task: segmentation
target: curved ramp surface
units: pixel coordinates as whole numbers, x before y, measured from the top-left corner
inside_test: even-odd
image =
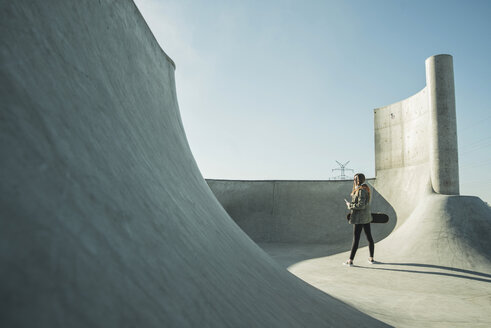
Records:
[[[246,236],[219,205],[198,170],[187,143],[177,107],[173,64],[160,48],[132,1],[35,1],[20,0],[1,2],[0,96],[2,103],[0,126],[0,197],[0,327],[378,327],[384,324],[311,287],[278,266]]]
[[[368,264],[368,248],[360,248],[356,254],[354,267],[342,267],[341,263],[347,260],[349,253],[343,251],[348,249],[352,236],[337,205],[349,194],[349,184],[345,188],[326,189],[327,182],[294,182],[300,186],[302,183],[311,185],[306,192],[305,188],[289,190],[288,195],[295,194],[298,197],[292,201],[287,196],[278,206],[285,206],[291,210],[281,212],[287,218],[280,217],[273,220],[266,211],[255,211],[255,207],[240,206],[252,197],[247,193],[241,194],[252,182],[222,182],[229,189],[218,186],[212,181],[211,185],[218,198],[233,217],[257,240],[263,227],[249,227],[249,221],[269,225],[275,221],[275,230],[284,238],[284,230],[304,236],[288,236],[288,243],[260,244],[274,258],[293,273],[320,289],[389,324],[399,327],[491,327],[491,208],[477,197],[459,195],[454,91],[452,57],[448,55],[437,55],[426,59],[427,86],[411,97],[375,110],[375,159],[376,159],[376,178],[370,182],[387,208],[393,210],[398,222],[392,222],[393,231],[375,245],[376,264]],[[310,237],[325,237],[325,245],[310,245],[301,242],[311,242]],[[323,220],[337,224],[325,224],[321,227],[333,229],[327,233],[317,230]],[[324,202],[330,206],[318,206],[321,203],[312,199],[330,198]],[[272,198],[264,194],[255,195],[266,199]],[[372,229],[377,229],[380,225],[373,224]],[[330,208],[332,216],[325,215]],[[253,204],[262,204],[256,199]],[[304,226],[314,223],[309,229]],[[342,251],[337,255],[331,251]],[[243,215],[245,207],[248,215]],[[291,225],[300,229],[290,229]],[[289,182],[280,182],[286,186]]]
[[[352,228],[346,224],[347,211],[343,198],[349,198],[352,187],[352,181],[263,181],[215,180],[207,179],[209,186],[226,211],[247,234],[255,241],[259,243],[290,243],[329,244],[341,250],[350,249],[351,241],[346,239],[344,235],[349,234]],[[389,224],[379,225],[374,231],[374,238],[378,241],[387,236],[393,229],[397,221],[395,211],[387,201],[372,186],[372,209],[389,214],[392,219]],[[369,185],[374,181],[368,180]]]
[[[409,217],[385,239],[375,245],[375,254],[376,264],[367,264],[368,248],[360,248],[356,254],[354,267],[346,268],[339,265],[349,257],[348,252],[326,257],[320,257],[295,263],[283,260],[281,252],[268,247],[264,248],[281,262],[288,265],[291,272],[320,289],[391,325],[398,327],[489,327],[491,323],[489,309],[491,305],[491,264],[490,253],[491,209],[477,197],[428,194]]]

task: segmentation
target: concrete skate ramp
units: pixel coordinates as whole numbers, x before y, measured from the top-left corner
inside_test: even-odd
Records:
[[[489,250],[491,246],[490,238],[491,224],[491,210],[479,197],[465,196],[452,196],[433,194],[429,194],[415,209],[405,224],[402,225],[387,238],[378,244],[380,257],[387,261],[396,261],[402,259],[406,261],[424,263],[485,272],[491,274],[491,254]]]
[[[491,287],[491,209],[478,197],[459,195],[458,162],[452,56],[438,55],[426,59],[427,85],[418,93],[397,103],[375,109],[374,119],[376,179],[369,181],[376,193],[373,205],[374,209],[385,207],[393,212],[398,222],[392,222],[393,231],[387,231],[375,238],[386,237],[375,245],[376,264],[367,264],[368,248],[359,248],[354,261],[355,267],[347,268],[340,264],[348,258],[351,239],[350,226],[340,218],[346,212],[338,203],[349,194],[352,182],[347,182],[295,181],[264,182],[250,181],[207,181],[224,207],[244,230],[264,248],[276,261],[307,282],[384,322],[399,327],[491,327]],[[323,239],[324,245],[304,243],[309,242],[319,243]],[[372,230],[380,227],[374,224]]]
[[[0,117],[0,193],[0,327],[372,327],[384,324],[311,287],[281,268],[249,239],[220,206],[197,169],[186,140],[177,106],[173,63],[160,48],[132,1],[19,1],[1,3],[0,95],[2,102]]]
[[[375,245],[375,254],[376,264],[367,264],[368,251],[366,247],[358,250],[354,261],[355,266],[348,269],[339,264],[350,256],[348,251],[329,256],[315,255],[318,247],[310,249],[303,247],[297,252],[293,245],[280,247],[273,245],[264,247],[278,262],[288,267],[289,271],[327,293],[335,296],[366,313],[388,324],[399,327],[489,327],[491,323],[491,315],[489,311],[491,304],[491,258],[490,253],[491,209],[477,197],[426,193],[409,217],[402,221],[389,236]],[[291,259],[302,258],[298,254],[303,255],[304,260],[295,262]],[[329,275],[321,274],[329,271]]]
[[[397,250],[394,254],[402,258],[461,268],[490,270],[491,258],[491,239],[489,235],[491,220],[491,211],[479,198],[459,196],[458,164],[452,56],[438,55],[426,59],[427,85],[419,92],[399,102],[375,109],[374,119],[376,179],[367,180],[374,190],[372,211],[388,213],[391,218],[389,225],[373,225],[376,242],[390,236],[380,244],[381,253],[391,258],[390,250]],[[252,239],[260,243],[324,243],[333,251],[348,250],[351,243],[351,228],[344,219],[347,212],[342,199],[349,197],[352,181],[242,181],[208,180],[209,185],[225,209]],[[323,254],[312,253],[311,257],[334,254],[323,249]]]
[[[253,181],[207,180],[211,189],[226,211],[247,234],[255,241],[259,243],[288,243],[327,244],[333,246],[332,251],[340,251],[349,249],[351,241],[348,237],[351,233],[352,227],[346,222],[347,211],[343,198],[349,198],[352,187],[352,181]],[[389,214],[391,218],[389,224],[378,225],[373,230],[375,240],[380,240],[386,237],[395,227],[397,220],[397,216],[391,205],[372,186],[372,210]],[[366,180],[371,185],[374,180]]]
[[[425,61],[427,84],[421,91],[410,97],[394,104],[375,109],[374,115],[375,141],[375,153],[377,178],[373,184],[389,203],[394,206],[399,219],[395,231],[379,245],[380,254],[388,260],[401,259],[456,268],[475,270],[491,273],[491,237],[491,210],[479,197],[459,196],[458,160],[455,109],[455,96],[453,76],[453,61],[450,55],[438,55],[430,57]]]

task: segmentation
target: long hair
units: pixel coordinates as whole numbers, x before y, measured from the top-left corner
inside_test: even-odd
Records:
[[[370,199],[370,188],[366,185],[362,186],[366,179],[365,180],[365,175],[362,173],[356,173],[354,177],[353,187],[352,189],[351,196],[352,196],[362,188],[366,190],[367,190]],[[358,185],[356,185],[356,178],[358,181]]]

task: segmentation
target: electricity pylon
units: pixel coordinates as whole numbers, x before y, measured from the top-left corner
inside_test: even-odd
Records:
[[[347,164],[351,161],[347,161],[347,162],[343,164],[339,162],[336,159],[336,163],[341,167],[337,168],[331,170],[333,171],[340,170],[341,172],[342,173],[338,176],[334,177],[334,179],[343,180],[349,179],[351,178],[345,175],[345,171],[352,171],[353,173],[353,169],[346,168]]]

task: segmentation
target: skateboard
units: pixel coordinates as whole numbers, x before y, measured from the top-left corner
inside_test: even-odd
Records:
[[[370,223],[386,223],[389,221],[389,217],[387,214],[381,213],[371,213],[372,217],[372,222]],[[351,214],[352,213],[348,213],[347,215],[347,219],[349,222]]]
[[[373,221],[370,223],[386,223],[389,221],[389,217],[387,214],[381,213],[371,213]]]

